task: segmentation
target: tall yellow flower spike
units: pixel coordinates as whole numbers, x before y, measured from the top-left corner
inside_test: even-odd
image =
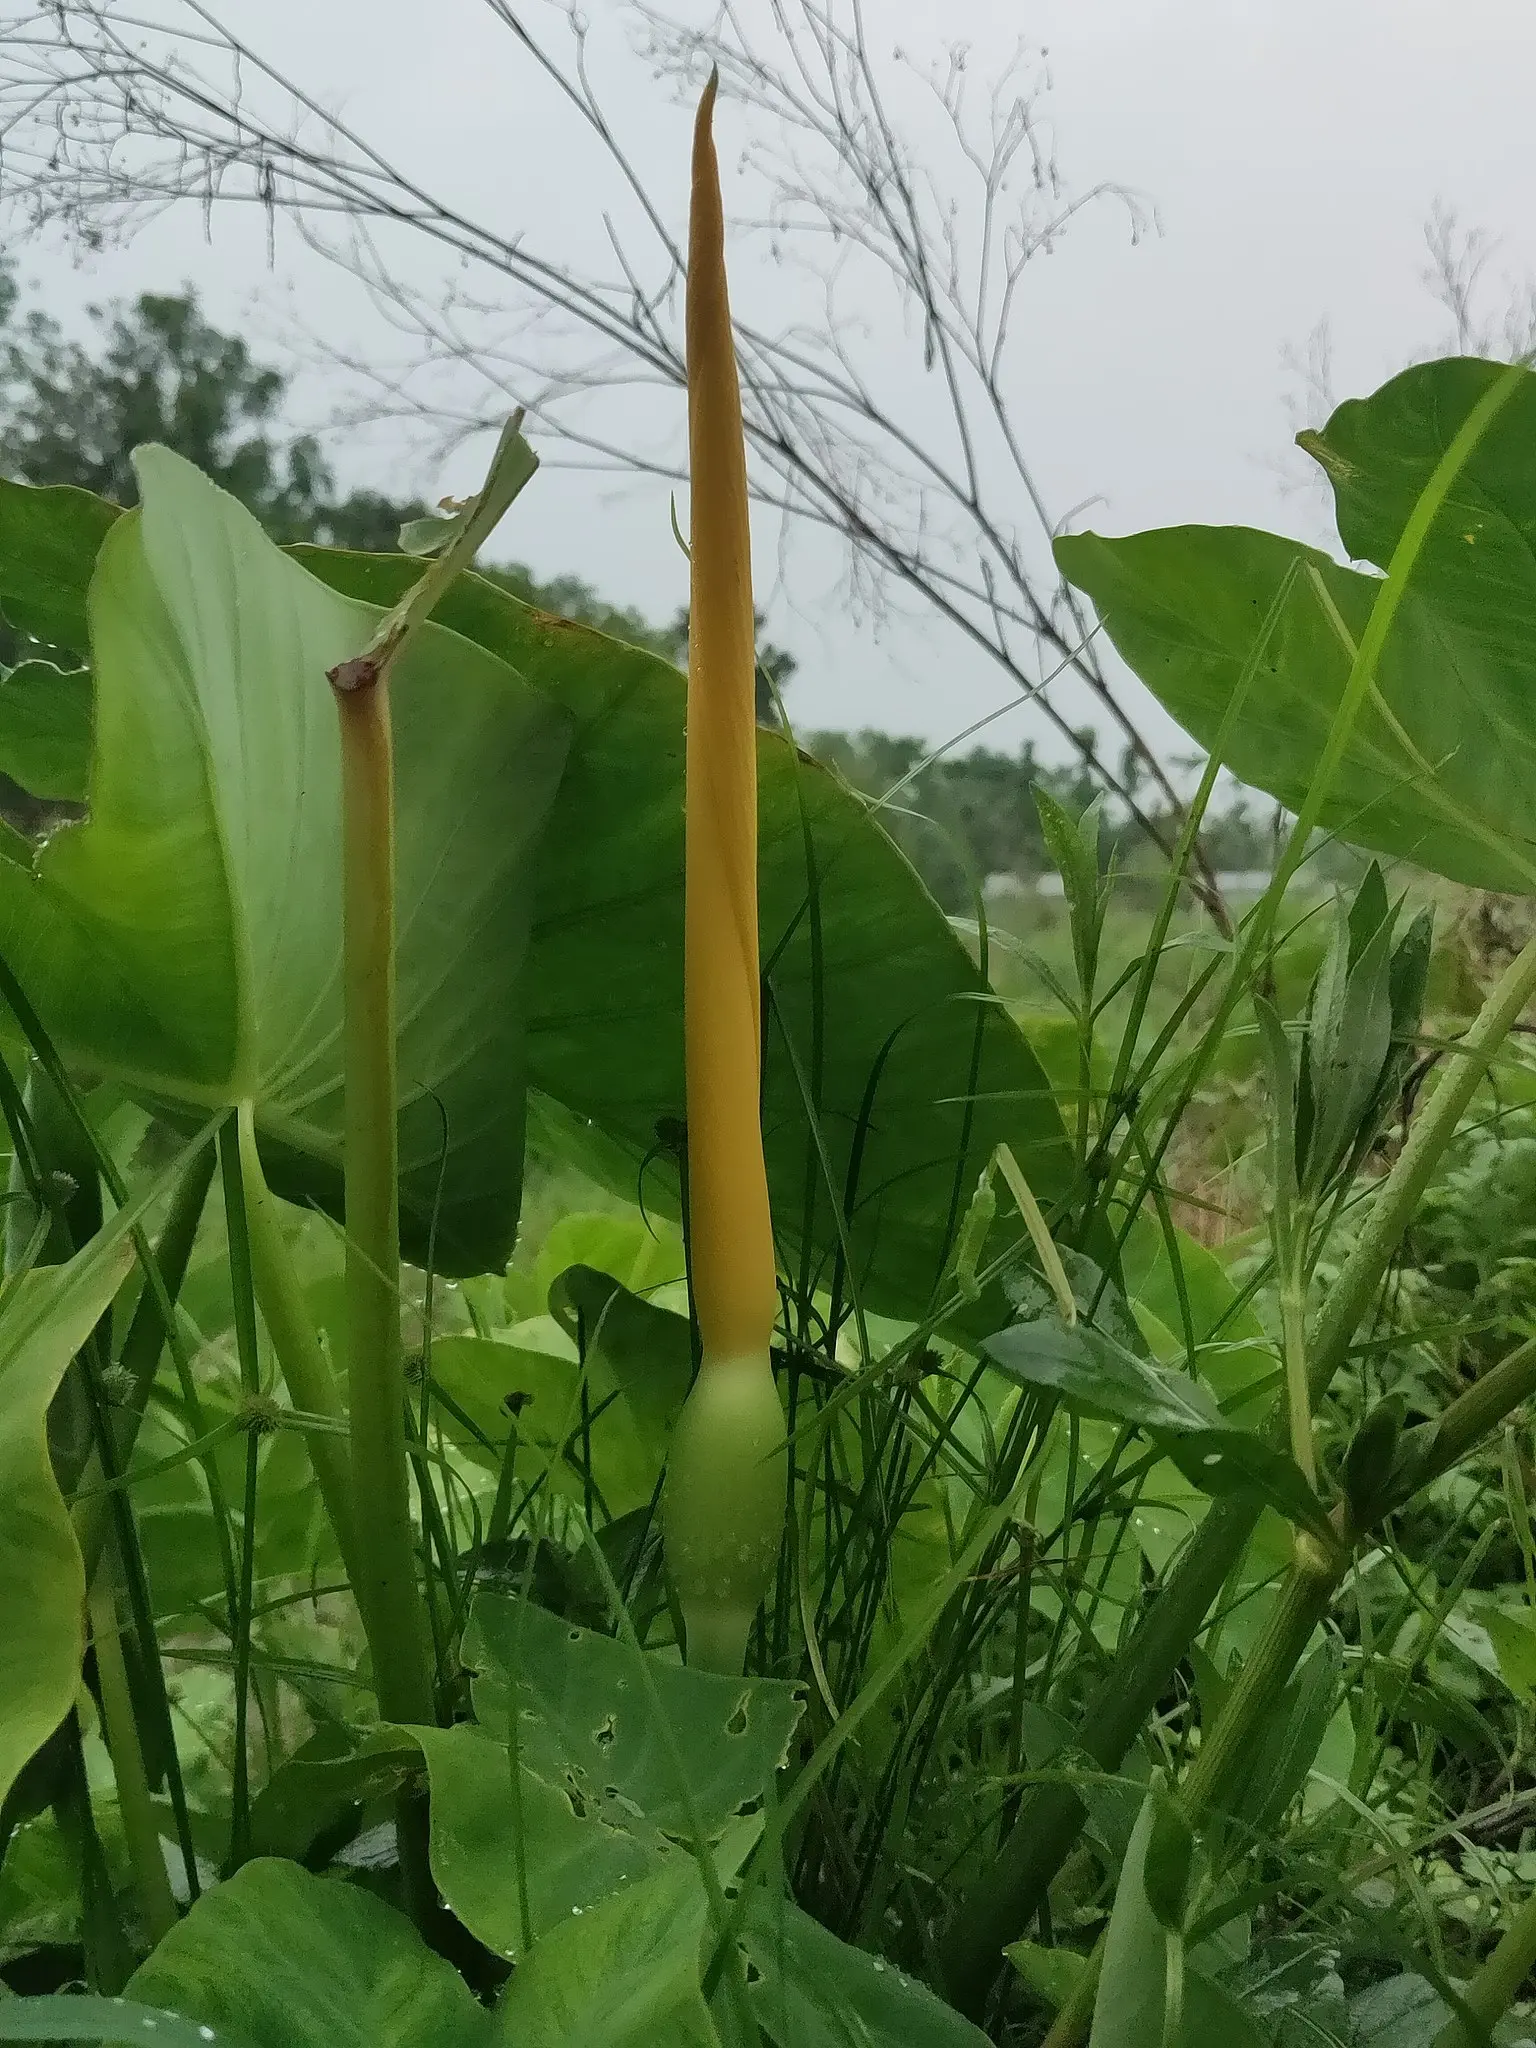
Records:
[[[752,1622],[777,1566],[785,1509],[785,1428],[768,1353],[777,1309],[774,1250],[759,1115],[760,1055],[754,622],[745,451],[724,261],[724,223],[711,125],[717,82],[711,77],[699,106],[694,135],[686,323],[691,491],[691,595],[687,713],[685,877],[685,1020],[690,1271],[703,1357],[671,1447],[662,1513],[668,1564],[686,1627],[688,1661],[706,1668],[740,1673]]]

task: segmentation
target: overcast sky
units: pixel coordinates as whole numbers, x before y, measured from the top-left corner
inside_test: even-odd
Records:
[[[1049,118],[1069,188],[1111,181],[1135,190],[1157,229],[1134,240],[1120,205],[1090,211],[1028,275],[1015,328],[1016,425],[1053,514],[1096,499],[1086,521],[1110,532],[1188,520],[1245,521],[1323,538],[1323,505],[1280,474],[1301,385],[1282,359],[1328,321],[1337,396],[1357,395],[1446,339],[1447,322],[1424,285],[1426,219],[1439,204],[1498,243],[1485,294],[1492,310],[1536,273],[1536,11],[1512,0],[1135,0],[865,0],[872,40],[920,65],[956,36],[971,40],[971,76],[985,79],[1021,33],[1048,50]],[[623,195],[482,0],[267,0],[228,13],[263,51],[478,216],[551,250],[602,261],[605,210],[624,222]],[[1010,697],[1011,687],[987,658],[907,614],[885,625],[848,601],[833,543],[813,536],[780,553],[765,523],[759,581],[770,597],[770,633],[801,659],[789,708],[802,727],[875,725],[940,740]],[[30,247],[21,261],[69,321],[94,296],[195,283],[216,320],[238,323],[272,355],[303,325],[365,355],[389,350],[355,287],[279,223],[269,272],[264,228],[248,211],[203,222],[195,210],[152,223],[123,247],[83,263],[52,245]],[[612,598],[665,618],[685,599],[686,568],[670,535],[667,486],[550,471],[511,515],[502,545],[544,573],[576,571]],[[632,54],[633,22],[621,0],[590,0],[593,71],[659,205],[683,232],[688,115]],[[346,474],[402,491],[473,487],[473,452],[430,474],[412,437],[389,426],[337,461]],[[931,402],[917,337],[874,304],[863,360],[921,415]],[[790,286],[745,239],[738,244],[736,302],[764,314]],[[747,130],[740,108],[723,106],[719,122],[729,207],[750,212],[757,198],[738,165]],[[431,251],[397,239],[390,258],[426,289],[442,270]],[[1038,712],[1022,709],[990,729],[995,744],[1043,734]],[[312,373],[302,390],[309,417],[322,419],[341,388]],[[648,394],[661,438],[681,419],[675,396]],[[529,22],[558,31],[556,10],[529,0]],[[1163,747],[1177,752],[1177,732],[1149,719]]]

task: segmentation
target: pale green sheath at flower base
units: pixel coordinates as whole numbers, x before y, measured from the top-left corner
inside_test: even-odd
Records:
[[[754,622],[744,442],[724,262],[723,218],[711,124],[716,84],[712,78],[699,108],[694,139],[687,310],[691,506],[691,592],[687,725],[685,872],[685,1024],[690,1272],[702,1357],[671,1448],[663,1505],[667,1562],[686,1627],[688,1661],[729,1673],[742,1670],[751,1623],[774,1575],[784,1526],[786,1431],[769,1360],[777,1303],[774,1250],[759,1115],[760,1055]]]

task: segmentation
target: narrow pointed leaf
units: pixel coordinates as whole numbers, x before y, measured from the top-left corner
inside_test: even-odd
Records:
[[[1070,1328],[1052,1316],[1017,1325],[986,1339],[982,1348],[993,1363],[1012,1379],[1057,1392],[1068,1406],[1121,1421],[1170,1432],[1208,1431],[1220,1425],[1220,1413],[1211,1397],[1198,1382],[1139,1357],[1101,1331],[1081,1322]]]
[[[36,1269],[24,1277],[0,1319],[0,1802],[25,1764],[67,1714],[77,1694],[84,1643],[84,1569],[68,1511],[53,1473],[47,1441],[47,1412],[72,1358],[107,1308],[128,1270],[132,1258],[120,1228],[111,1239],[99,1239],[64,1266]]]

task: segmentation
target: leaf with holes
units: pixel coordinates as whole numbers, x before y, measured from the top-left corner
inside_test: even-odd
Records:
[[[475,1601],[463,1651],[478,1726],[411,1731],[425,1755],[431,1787],[433,1871],[450,1906],[481,1941],[508,1957],[523,1953],[524,1918],[535,1937],[692,1852],[695,1821],[724,1872],[734,1869],[761,1832],[763,1803],[787,1755],[802,1709],[796,1688],[775,1680],[722,1678],[637,1652],[622,1642],[578,1628],[527,1602],[482,1591]],[[525,1894],[505,1843],[521,1830]],[[514,1782],[507,1744],[515,1731],[520,1769]]]

